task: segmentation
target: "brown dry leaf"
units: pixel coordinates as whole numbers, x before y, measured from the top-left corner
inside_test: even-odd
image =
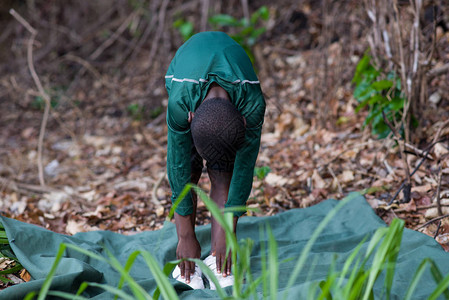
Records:
[[[11,280],[14,284],[19,284],[25,282],[20,278],[18,277],[13,274],[7,274],[6,277]]]
[[[84,232],[84,226],[83,226],[85,223],[78,222],[74,220],[68,220],[67,224],[66,229],[65,229],[67,233],[73,235],[79,232]]]
[[[431,219],[435,218],[439,216],[437,207],[433,207],[433,208],[428,209],[425,214],[425,216],[427,219]],[[443,214],[449,214],[449,207],[443,206],[445,207],[441,207],[441,209]],[[441,204],[446,205],[448,205],[449,203],[449,199],[441,199]]]
[[[296,117],[293,123],[294,123],[293,135],[297,137],[299,136],[303,136],[310,128],[310,125],[305,123],[303,119],[299,117]]]
[[[325,188],[326,184],[326,183],[319,174],[317,170],[315,169],[313,172],[312,177],[313,185],[316,189],[320,189]]]
[[[158,206],[155,211],[156,212],[156,216],[159,217],[163,216],[165,211],[164,207],[162,206]]]
[[[433,186],[430,184],[425,184],[427,185],[416,186],[412,186],[411,192],[412,191],[413,192],[424,193],[424,194],[433,189]]]
[[[26,269],[22,269],[22,271],[20,273],[20,278],[26,282],[29,282],[31,280],[31,276],[27,270]]]
[[[355,173],[351,170],[344,170],[343,173],[338,176],[339,180],[344,183],[347,183],[353,181],[355,179],[354,174]]]
[[[417,209],[416,203],[415,203],[414,199],[410,199],[412,200],[410,201],[409,202],[404,204],[400,204],[400,208],[404,209],[407,212],[415,212]]]
[[[13,266],[16,263],[12,260],[8,259],[4,257],[1,257],[0,260],[0,271],[6,270]]]
[[[437,143],[434,147],[434,152],[437,157],[438,158],[442,157],[442,156],[447,154],[448,152],[449,154],[449,150],[444,147],[441,143]]]
[[[274,133],[276,137],[281,137],[284,132],[289,131],[293,128],[294,124],[294,117],[291,112],[287,111],[285,111],[279,116],[278,121],[275,125],[275,129]]]
[[[264,181],[268,184],[272,186],[283,186],[288,183],[288,178],[284,177],[281,176],[271,172],[265,177]]]

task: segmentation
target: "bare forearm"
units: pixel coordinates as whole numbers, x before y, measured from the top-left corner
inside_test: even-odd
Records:
[[[174,214],[175,220],[178,239],[178,240],[185,239],[196,239],[195,233],[194,230],[194,226],[192,226],[192,214],[184,216],[179,214],[175,212]]]

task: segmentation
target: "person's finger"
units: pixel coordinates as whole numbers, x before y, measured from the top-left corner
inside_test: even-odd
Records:
[[[222,256],[222,275],[223,277],[227,277],[227,261],[226,256],[224,253]]]
[[[181,261],[179,265],[178,265],[180,269],[181,278],[185,278],[185,264],[183,263],[185,263],[183,260],[182,263]]]
[[[221,254],[217,254],[216,257],[216,261],[217,271],[220,275],[221,271],[222,264],[221,259]]]
[[[229,253],[228,258],[226,262],[226,267],[227,265],[226,271],[227,275],[230,275],[231,273],[232,262],[231,259],[231,253],[230,255]]]
[[[193,275],[194,271],[194,263],[190,262],[191,261],[186,261],[186,268],[185,272],[186,278],[185,276],[186,280],[186,283],[190,283],[190,276]]]

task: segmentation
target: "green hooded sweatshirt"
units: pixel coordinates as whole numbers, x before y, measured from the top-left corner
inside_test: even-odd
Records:
[[[202,32],[193,36],[179,48],[169,67],[165,78],[167,91],[169,96],[167,114],[168,135],[167,156],[167,168],[169,181],[172,192],[172,202],[175,202],[186,184],[190,182],[191,172],[191,146],[192,140],[188,118],[188,111],[195,112],[206,96],[209,86],[214,82],[220,85],[229,94],[231,101],[245,118],[247,123],[244,146],[237,152],[226,207],[240,206],[245,205],[250,193],[252,186],[254,168],[260,145],[261,132],[265,110],[265,102],[258,79],[254,71],[251,61],[242,47],[226,34],[221,32]],[[190,192],[177,207],[176,212],[181,215],[188,215],[194,211]],[[237,212],[238,217],[244,212]]]

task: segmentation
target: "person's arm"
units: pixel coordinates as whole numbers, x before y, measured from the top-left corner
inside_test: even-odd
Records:
[[[190,131],[180,133],[168,128],[167,153],[167,172],[172,194],[171,200],[173,204],[177,201],[179,196],[186,185],[190,182],[191,174],[190,155],[191,157],[191,135]],[[177,213],[184,216],[193,213],[193,205],[190,191],[179,204],[176,209]]]
[[[237,153],[234,165],[234,169],[230,186],[228,200],[225,207],[241,206],[245,205],[250,193],[251,192],[255,165],[259,150],[262,126],[257,127],[259,128],[252,129],[248,128],[246,131],[245,144]],[[233,214],[236,216],[240,216],[245,212],[240,211]]]
[[[191,181],[191,167],[190,163],[191,149],[191,135],[190,131],[181,133],[176,132],[169,128],[168,131],[167,154],[167,171],[172,193],[172,204],[176,202],[186,184]],[[201,253],[201,249],[195,234],[191,215],[193,211],[192,195],[190,191],[180,202],[175,211],[175,220],[178,239],[178,244],[176,252],[177,259],[190,258],[200,258]],[[179,264],[182,279],[186,277],[186,282],[190,283],[190,277],[195,271],[195,262],[184,261]]]

